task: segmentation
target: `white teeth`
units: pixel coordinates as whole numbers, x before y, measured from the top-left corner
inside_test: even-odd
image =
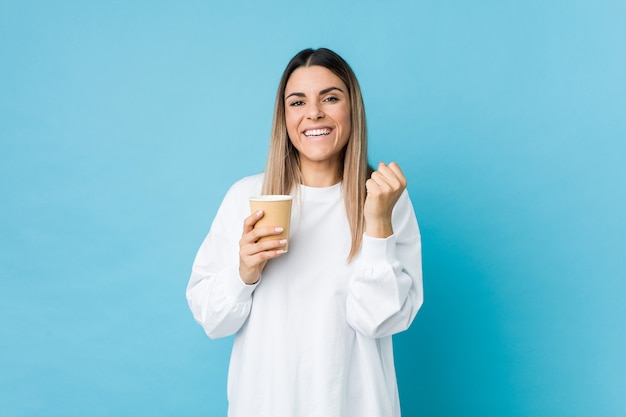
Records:
[[[330,134],[331,130],[329,129],[311,129],[313,130],[308,130],[304,132],[305,136],[319,136],[326,135]]]

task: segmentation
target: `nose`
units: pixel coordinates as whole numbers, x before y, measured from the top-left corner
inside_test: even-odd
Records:
[[[321,109],[319,105],[315,104],[312,104],[309,109],[308,114],[308,118],[312,120],[316,120],[321,118],[325,116]]]

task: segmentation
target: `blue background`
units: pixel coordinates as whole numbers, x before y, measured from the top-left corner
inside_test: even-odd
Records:
[[[0,413],[4,416],[224,416],[226,411],[225,386],[231,339],[210,341],[192,319],[184,295],[191,263],[225,191],[238,178],[263,170],[276,88],[282,71],[290,57],[302,48],[328,46],[346,58],[360,78],[368,113],[372,162],[396,160],[404,169],[422,231],[426,301],[411,329],[395,338],[398,375],[404,416],[626,416],[626,186],[626,3],[620,0],[478,1],[399,1],[386,4],[371,1],[261,2],[156,1],[58,2],[0,0]]]

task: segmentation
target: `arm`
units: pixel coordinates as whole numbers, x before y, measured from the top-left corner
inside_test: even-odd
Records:
[[[369,337],[384,337],[408,329],[423,301],[421,258],[421,242],[420,233],[411,202],[405,189],[406,181],[398,166],[393,163],[388,166],[381,163],[378,171],[374,172],[367,184],[368,193],[365,206],[366,230],[360,255],[355,260],[355,268],[349,287],[347,302],[347,318],[350,325],[359,332]]]
[[[209,232],[196,255],[186,293],[189,306],[195,319],[203,328],[208,336],[212,338],[224,337],[236,333],[245,322],[251,310],[253,293],[258,284],[263,269],[268,260],[282,255],[285,241],[273,240],[257,243],[260,237],[279,234],[280,230],[271,227],[253,228],[257,221],[264,215],[261,211],[248,216],[248,197],[253,191],[246,186],[236,185],[230,189],[220,207]],[[243,234],[241,227],[243,222]]]
[[[224,337],[235,333],[243,325],[250,311],[252,303],[252,294],[257,285],[247,285],[240,279],[238,271],[237,242],[238,235],[235,228],[228,223],[235,222],[238,226],[241,222],[230,218],[236,211],[232,206],[227,195],[214,220],[209,233],[199,249],[194,262],[191,275],[186,292],[188,303],[195,319],[203,328],[208,336],[212,338]]]

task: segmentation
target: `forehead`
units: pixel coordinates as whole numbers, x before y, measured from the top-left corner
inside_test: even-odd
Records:
[[[347,94],[347,87],[341,79],[331,71],[324,67],[315,65],[308,67],[300,67],[294,70],[287,82],[285,91],[286,95],[296,92],[308,94],[315,94],[324,89],[331,87],[336,87],[341,89]]]

